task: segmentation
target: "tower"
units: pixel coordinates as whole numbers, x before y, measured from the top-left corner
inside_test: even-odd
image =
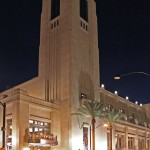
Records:
[[[83,133],[79,128],[85,118],[72,117],[71,113],[75,111],[80,104],[82,99],[99,100],[99,54],[98,45],[97,28],[96,5],[95,0],[43,0],[42,4],[41,25],[39,57],[39,73],[37,77],[13,88],[6,91],[0,94],[8,96],[3,101],[6,105],[6,121],[10,131],[10,135],[12,142],[10,143],[13,150],[18,150],[23,149],[25,143],[33,149],[37,145],[44,148],[43,143],[36,143],[35,137],[37,138],[41,132],[46,138],[50,133],[57,135],[59,144],[55,147],[50,149],[65,150],[74,150],[81,149],[83,144]],[[43,132],[47,128],[49,133]],[[52,146],[50,143],[47,149]],[[42,124],[44,127],[41,128]]]
[[[99,52],[98,48],[97,25],[96,8],[96,4],[94,0],[43,0],[41,20],[40,48],[39,57],[39,78],[45,79],[45,100],[50,102],[59,101],[61,102],[60,120],[61,124],[61,149],[66,150],[73,149],[71,141],[73,135],[76,131],[75,126],[77,126],[77,120],[72,118],[71,113],[73,111],[79,106],[81,97],[81,93],[88,99],[95,100],[99,100]]]

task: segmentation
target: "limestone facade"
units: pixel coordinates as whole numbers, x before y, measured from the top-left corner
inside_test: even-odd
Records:
[[[6,96],[0,100],[2,103],[6,103],[6,116],[5,120],[6,124],[5,128],[6,136],[6,144],[7,150],[22,150],[28,147],[32,150],[79,150],[83,149],[83,128],[81,128],[83,122],[87,122],[86,118],[77,117],[77,116],[72,117],[71,113],[77,109],[84,97],[86,99],[102,101],[110,105],[114,105],[121,108],[126,108],[125,111],[128,112],[132,108],[134,112],[138,113],[144,116],[149,114],[149,106],[137,107],[130,102],[120,98],[115,97],[115,95],[99,87],[99,55],[97,29],[96,4],[94,0],[47,0],[43,0],[42,6],[41,23],[40,43],[39,54],[39,73],[37,77],[1,93],[0,96]],[[115,124],[113,138],[114,150],[119,142],[125,141],[122,149],[127,150],[132,148],[132,141],[138,143],[139,139],[139,148],[143,143],[144,138],[144,148],[148,148],[150,139],[150,131],[147,122],[141,125],[127,122],[127,119],[126,121]],[[107,150],[108,146],[108,133],[106,128],[102,127],[96,129],[96,150],[102,149]],[[60,2],[60,14],[52,19],[52,4],[56,2],[57,1],[57,6]],[[82,4],[87,4],[88,21],[80,13]],[[88,141],[87,145],[90,149],[90,127],[86,125]],[[0,117],[4,110],[0,107]],[[0,131],[0,141],[2,144],[2,136]],[[97,120],[97,125],[104,123]],[[2,117],[0,118],[0,126],[2,126]]]
[[[121,97],[116,94],[110,92],[106,90],[104,89],[106,88],[101,88],[100,91],[100,98],[102,102],[103,103],[108,106],[120,110],[124,115],[124,119],[116,123],[114,123],[113,128],[113,149],[120,150],[131,150],[129,149],[138,150],[149,150],[150,148],[150,115],[149,117],[150,104],[142,105],[141,106],[137,104],[131,102],[127,99],[125,99]]]

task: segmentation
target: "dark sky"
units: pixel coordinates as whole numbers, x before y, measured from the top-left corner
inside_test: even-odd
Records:
[[[139,103],[150,103],[150,76],[140,75],[141,74],[127,76],[118,81],[114,80],[113,76],[117,73],[123,74],[131,72],[140,71],[150,73],[150,8],[149,10],[150,3],[149,1],[139,0],[97,0],[97,12],[99,28],[99,34],[100,62],[100,73],[101,83],[104,83],[107,90],[114,92],[116,89],[121,97],[129,96],[130,101],[139,101]],[[38,62],[39,39],[40,27],[41,0],[0,0],[0,91],[1,91],[23,82],[33,77],[37,76]]]

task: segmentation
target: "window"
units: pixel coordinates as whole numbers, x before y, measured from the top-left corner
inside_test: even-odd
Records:
[[[6,138],[7,150],[12,150],[12,119],[7,119],[6,124],[7,122],[6,129]]]
[[[140,139],[139,137],[138,142],[138,147],[140,150],[144,149],[144,139]]]
[[[33,132],[33,128],[29,128],[29,132]]]
[[[33,120],[28,121],[30,122],[30,126],[29,130],[30,134],[30,140],[33,139],[39,139],[43,137],[50,137],[51,134],[50,129],[51,125],[50,127],[50,123],[41,121]]]
[[[60,15],[60,0],[51,0],[51,20],[55,18]]]
[[[117,134],[116,137],[116,148],[117,150],[123,148],[125,143],[124,144],[125,139],[124,135]]]
[[[88,22],[88,4],[87,0],[80,0],[80,17],[86,21]]]
[[[135,144],[135,138],[133,137],[128,137],[128,148],[130,149],[134,149],[135,145],[134,142]]]
[[[33,120],[29,120],[29,123],[33,123]]]

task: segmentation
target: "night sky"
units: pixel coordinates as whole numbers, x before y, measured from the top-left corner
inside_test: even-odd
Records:
[[[105,84],[106,89],[113,92],[117,90],[121,97],[129,96],[129,98],[132,102],[137,101],[140,103],[150,103],[150,77],[145,75],[139,75],[141,74],[127,76],[118,81],[112,79],[116,73],[125,74],[131,72],[140,71],[145,72],[150,74],[150,8],[149,10],[150,3],[149,1],[139,0],[97,0],[97,9],[99,37],[100,61],[100,75],[101,83]],[[38,68],[38,58],[40,27],[41,0],[0,0],[0,92],[23,82],[37,76]]]

